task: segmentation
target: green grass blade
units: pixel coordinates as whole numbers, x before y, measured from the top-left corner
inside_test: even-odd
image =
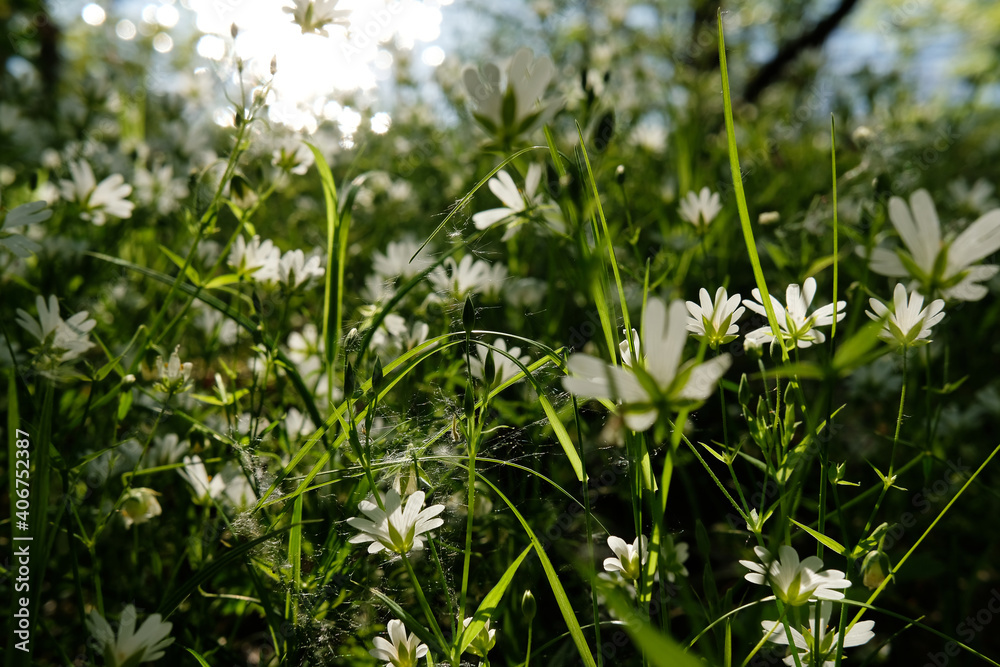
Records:
[[[312,144],[305,142],[314,155],[316,168],[321,180],[326,210],[327,231],[326,266],[324,280],[323,314],[321,332],[322,339],[325,343],[327,375],[332,378],[332,367],[339,338],[339,330],[332,333],[337,339],[331,341],[330,314],[333,284],[333,266],[335,255],[335,244],[340,221],[339,217],[337,189],[330,168],[321,151]],[[338,304],[342,303],[342,290],[337,294]],[[338,275],[344,267],[338,266]]]
[[[625,623],[626,631],[644,655],[649,664],[659,667],[703,667],[704,663],[693,655],[688,653],[677,643],[657,630],[630,605],[618,590],[609,586],[602,586],[602,592],[606,597],[608,604]]]
[[[373,588],[369,591],[391,610],[397,619],[402,621],[408,630],[413,633],[423,642],[432,647],[436,647],[439,653],[448,654],[447,647],[441,646],[440,643],[434,635],[418,621],[397,603],[377,589]],[[351,581],[357,585],[361,585]]]
[[[218,574],[233,566],[238,562],[255,547],[289,530],[292,527],[283,527],[256,538],[233,548],[217,559],[203,567],[186,579],[183,585],[173,591],[163,599],[157,611],[165,619],[171,615],[184,600],[200,586]]]
[[[212,667],[199,653],[188,647],[184,647],[186,651],[187,651],[199,662],[197,663],[203,667]]]
[[[514,153],[502,161],[497,165],[486,175],[456,204],[452,208],[442,221],[428,237],[424,241],[411,258],[411,260],[417,256],[446,226],[454,216],[458,214],[471,200],[477,191],[487,184],[491,178],[508,164],[522,155],[535,150],[548,150],[548,146],[532,146],[520,150]]]
[[[534,544],[529,544],[520,555],[507,569],[499,581],[484,598],[474,615],[472,621],[463,631],[458,643],[460,653],[464,652],[468,646],[483,628],[486,622],[492,618],[498,605],[521,563],[534,548]]]
[[[835,118],[831,112],[831,154],[832,176],[832,198],[833,220],[833,302],[835,311],[838,297],[839,242],[838,237],[839,226],[838,219],[838,201],[836,155]],[[835,337],[837,328],[837,317],[833,318],[830,338],[832,343]]]
[[[760,293],[771,329],[781,349],[783,362],[788,360],[788,352],[773,307],[762,270],[750,220],[744,191],[735,135],[731,96],[725,51],[722,16],[721,8],[718,14],[718,30],[720,63],[724,101],[724,111],[731,171],[741,225],[757,287]]]
[[[476,476],[491,488],[511,510],[521,524],[531,541],[540,560],[545,574],[573,641],[586,667],[596,667],[596,663],[585,638],[572,606],[556,571],[530,526],[511,501],[489,480],[477,471]],[[465,465],[459,463],[457,466],[468,469]]]

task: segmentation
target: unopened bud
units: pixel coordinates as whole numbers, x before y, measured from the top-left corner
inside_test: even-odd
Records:
[[[870,590],[877,588],[883,583],[887,576],[890,569],[889,559],[885,553],[880,551],[872,551],[867,554],[862,564],[863,578],[863,584]]]
[[[231,35],[234,40],[237,36],[239,31],[239,29],[235,22],[233,22],[230,29]]]
[[[471,295],[468,295],[463,310],[463,326],[467,335],[471,335],[475,322],[475,309],[472,300]]]
[[[277,70],[277,65],[276,56],[277,55],[273,56],[270,65],[270,73],[273,77],[275,75]]]
[[[525,590],[525,591],[522,597],[521,606],[522,613],[526,619],[530,623],[536,615],[537,607],[535,599],[530,590]]]
[[[619,185],[623,185],[625,181],[626,177],[626,171],[624,165],[621,164],[616,167],[616,179]]]

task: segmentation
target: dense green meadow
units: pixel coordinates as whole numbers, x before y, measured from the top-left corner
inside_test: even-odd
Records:
[[[219,34],[194,21],[195,11],[239,17],[239,3],[155,2],[146,6],[0,1],[6,40],[0,52],[0,403],[6,440],[0,460],[0,590],[4,665],[331,665],[679,666],[1000,665],[1000,336],[1000,239],[997,8],[987,3],[754,2],[728,11],[700,2],[352,2],[289,0],[276,25],[310,48],[336,47],[342,61],[244,55],[269,32],[236,18]],[[479,27],[432,48],[406,31],[431,16],[447,26],[454,15]],[[374,78],[295,106],[289,87],[363,71]]]

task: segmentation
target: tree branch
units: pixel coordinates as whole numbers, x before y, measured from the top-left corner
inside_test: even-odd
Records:
[[[748,102],[754,102],[767,87],[779,80],[781,74],[786,66],[791,62],[805,49],[821,47],[833,31],[854,8],[860,0],[842,0],[837,8],[808,31],[782,46],[776,55],[760,69],[744,90],[743,99]]]

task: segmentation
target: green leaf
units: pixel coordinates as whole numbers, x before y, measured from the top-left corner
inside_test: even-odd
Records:
[[[468,646],[484,627],[486,621],[492,618],[496,608],[514,576],[518,568],[528,554],[535,548],[532,544],[525,548],[521,554],[507,569],[499,581],[483,600],[473,616],[473,620],[464,630],[459,639],[459,653],[464,652]]]
[[[838,347],[833,357],[832,366],[835,372],[842,377],[849,374],[859,367],[868,363],[872,360],[870,354],[881,342],[877,335],[882,328],[882,323],[877,321],[869,321]],[[879,351],[879,356],[885,352],[885,349]]]
[[[791,522],[809,534],[825,546],[836,552],[838,555],[842,555],[846,552],[846,548],[834,539],[824,535],[813,529],[791,518]]]
[[[424,643],[431,647],[437,647],[437,652],[447,654],[448,652],[446,647],[440,645],[438,641],[433,634],[397,603],[377,589],[370,589],[370,592],[374,595],[393,612],[396,618],[402,621],[407,629],[414,634]]]
[[[756,284],[761,295],[763,303],[772,332],[782,352],[782,360],[788,361],[788,353],[769,294],[757,251],[757,245],[754,237],[745,196],[736,140],[723,30],[722,12],[721,7],[718,12],[718,41],[724,105],[724,113],[731,172],[741,225]]]
[[[212,667],[199,653],[188,647],[183,647],[195,658],[202,667]]]
[[[217,276],[204,284],[204,289],[213,289],[218,288],[239,282],[239,275],[231,273]]]
[[[52,211],[45,208],[47,205],[45,201],[37,201],[24,204],[15,208],[8,213],[1,228],[7,229],[35,224],[48,219],[52,216]]]
[[[539,391],[538,393],[539,401],[550,423],[557,438],[572,466],[578,480],[582,482],[584,478],[583,464],[575,447],[569,435],[553,407],[544,394]]]
[[[521,524],[532,543],[541,562],[544,572],[556,599],[557,604],[567,625],[571,637],[586,667],[596,667],[596,663],[576,616],[572,605],[563,587],[556,571],[530,526],[511,501],[489,480],[476,470],[476,476],[491,488],[511,510]],[[458,466],[469,470],[466,466],[459,463]]]
[[[158,246],[162,252],[179,268],[185,267],[185,259],[176,254],[161,244]],[[190,282],[197,286],[201,285],[201,278],[197,271],[193,266],[189,264],[185,274]]]
[[[601,588],[609,606],[625,624],[626,631],[649,662],[657,667],[704,667],[704,663],[692,654],[688,653],[670,638],[656,630],[644,616],[639,614],[616,587],[604,583]]]
[[[275,530],[233,548],[228,551],[221,556],[202,567],[185,580],[183,585],[173,591],[162,600],[157,612],[165,619],[170,616],[185,599],[200,586],[218,574],[234,566],[255,547],[291,529],[291,525]]]

